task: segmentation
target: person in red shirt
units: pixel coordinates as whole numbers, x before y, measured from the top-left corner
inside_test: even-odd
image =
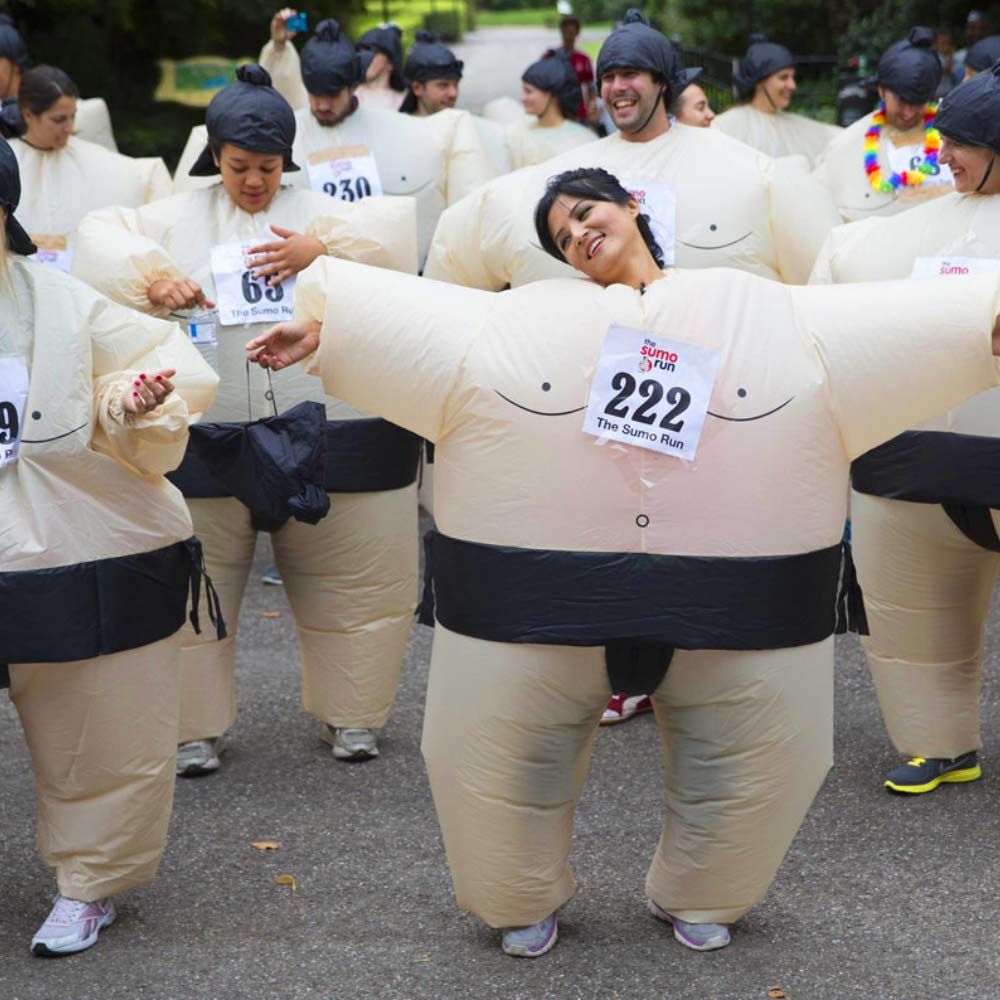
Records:
[[[565,16],[560,23],[560,31],[562,38],[562,47],[568,56],[581,86],[581,100],[577,112],[577,116],[581,122],[589,122],[588,113],[595,103],[595,75],[592,61],[587,54],[575,48],[575,42],[581,31],[581,22],[576,16]],[[545,53],[546,58],[555,55],[557,50],[551,49]]]

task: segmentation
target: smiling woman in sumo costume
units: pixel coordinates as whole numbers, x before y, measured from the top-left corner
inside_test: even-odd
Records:
[[[729,926],[762,899],[832,760],[832,640],[850,460],[914,422],[998,382],[994,343],[1000,278],[988,275],[950,282],[796,288],[734,270],[663,270],[648,221],[619,181],[602,169],[580,169],[552,179],[534,214],[540,245],[587,277],[542,281],[496,295],[324,258],[302,276],[294,323],[280,325],[247,346],[263,365],[279,369],[309,355],[327,390],[437,443],[437,530],[428,541],[436,621],[423,748],[459,904],[503,931],[503,949],[513,955],[540,956],[556,942],[556,913],[576,892],[569,859],[574,812],[603,708],[611,690],[650,691],[664,743],[666,818],[646,884],[650,908],[686,946],[705,951],[729,944]]]

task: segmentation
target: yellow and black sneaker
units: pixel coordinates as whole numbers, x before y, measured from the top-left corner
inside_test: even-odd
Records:
[[[909,794],[920,794],[933,791],[942,783],[959,783],[975,781],[980,778],[982,773],[976,750],[953,759],[914,757],[888,774],[884,783],[886,788],[895,792]]]

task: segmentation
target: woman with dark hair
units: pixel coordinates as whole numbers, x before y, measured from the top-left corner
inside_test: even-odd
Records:
[[[733,80],[739,102],[716,117],[715,128],[772,157],[800,155],[805,157],[811,167],[826,147],[841,131],[839,127],[791,113],[788,109],[797,86],[795,58],[786,47],[757,36],[751,43]]]
[[[566,55],[558,53],[533,63],[522,75],[522,103],[526,116],[508,128],[507,137],[512,170],[542,162],[553,156],[597,139],[596,134],[575,120],[580,99],[581,87],[574,70]]]
[[[357,89],[358,102],[371,107],[394,111],[398,110],[406,94],[407,89],[402,70],[403,66],[402,32],[396,24],[386,23],[368,30],[359,37],[356,44],[361,56],[364,81]]]
[[[40,65],[23,74],[18,94],[18,105],[26,130],[11,144],[19,165],[23,195],[19,217],[39,249],[38,260],[70,271],[77,225],[89,211],[115,205],[132,208],[172,193],[172,181],[161,158],[133,159],[79,138],[74,133],[79,90],[66,73],[56,67]]]
[[[794,288],[736,270],[663,270],[639,205],[610,173],[595,168],[552,178],[534,218],[539,243],[586,277],[539,281],[495,295],[323,258],[302,278],[296,322],[279,325],[246,345],[267,368],[281,369],[307,356],[328,390],[436,442],[436,530],[428,541],[434,636],[423,751],[459,903],[503,931],[504,951],[529,958],[546,953],[557,940],[556,913],[576,892],[569,861],[574,817],[600,716],[612,691],[651,692],[664,746],[666,820],[645,886],[651,910],[690,949],[725,947],[731,925],[762,899],[832,760],[833,644],[850,460],[908,425],[998,383],[1000,277],[984,276],[946,287],[917,282],[840,288]]]
[[[176,324],[140,315],[111,303],[73,278],[28,260],[35,249],[15,216],[20,194],[17,162],[7,143],[0,139],[0,506],[4,511],[0,542],[0,599],[5,613],[0,635],[0,688],[9,686],[29,747],[39,806],[38,852],[55,873],[59,890],[50,913],[31,941],[36,956],[62,955],[88,949],[115,918],[114,895],[152,882],[165,846],[172,804],[179,709],[180,631],[187,617],[189,589],[201,574],[201,557],[186,504],[164,477],[184,456],[189,427],[212,403],[218,381]]]

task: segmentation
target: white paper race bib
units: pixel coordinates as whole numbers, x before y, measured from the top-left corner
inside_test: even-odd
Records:
[[[690,461],[695,458],[720,360],[720,353],[677,341],[654,336],[646,331],[614,325],[609,328],[592,384],[583,428],[586,433],[638,446]]]
[[[49,236],[32,234],[31,238],[37,247],[37,252],[29,258],[39,263],[54,267],[66,273],[71,273],[73,250],[66,236]]]
[[[901,173],[907,170],[918,170],[924,159],[924,147],[918,144],[897,147],[888,141],[883,148],[886,149],[891,170],[896,173]],[[953,184],[953,177],[949,167],[944,164],[938,164],[934,169],[934,173],[928,175],[921,186],[947,184]]]
[[[310,154],[306,161],[311,189],[350,202],[384,194],[376,162],[367,147],[363,145],[333,147]]]
[[[650,227],[663,253],[665,267],[674,265],[676,230],[676,195],[672,185],[663,182],[642,180],[624,181],[623,186],[638,200],[641,213],[648,215],[650,219]]]
[[[0,358],[0,467],[15,462],[18,456],[25,410],[29,388],[29,380],[27,367],[23,359],[9,358]]]
[[[216,297],[220,324],[224,326],[243,324],[283,322],[292,318],[295,277],[291,277],[276,287],[267,286],[265,277],[253,278],[253,269],[247,258],[252,255],[255,247],[270,241],[264,240],[253,243],[230,243],[213,247],[211,253],[211,266],[216,287]]]
[[[1000,259],[956,256],[954,257],[919,257],[915,259],[910,277],[916,279],[936,278],[995,272],[1000,270]]]

